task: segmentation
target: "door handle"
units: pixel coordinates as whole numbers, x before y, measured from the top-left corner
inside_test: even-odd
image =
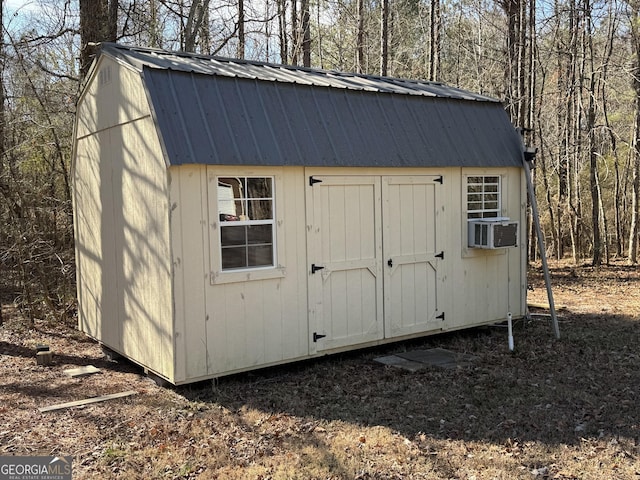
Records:
[[[387,263],[388,266],[391,267],[393,266],[393,260],[391,259],[389,259]]]

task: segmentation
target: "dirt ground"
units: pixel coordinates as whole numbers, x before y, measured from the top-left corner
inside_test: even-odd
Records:
[[[0,330],[0,455],[73,455],[73,479],[106,478],[301,479],[640,479],[640,271],[620,264],[599,269],[551,264],[555,299],[560,317],[561,340],[555,340],[546,309],[533,309],[533,319],[515,323],[515,352],[508,352],[505,327],[475,329],[249,373],[179,388],[160,388],[131,363],[106,361],[99,347],[69,326],[39,322],[28,328],[11,305],[3,305],[5,324]],[[438,347],[474,355],[478,361],[457,369],[430,368],[413,373],[373,362],[374,357],[413,349]],[[128,390],[138,392],[130,397],[40,414],[40,407]],[[532,267],[530,303],[547,303],[540,268]],[[55,354],[52,366],[36,366],[35,347],[47,343]],[[91,364],[101,369],[101,373],[79,378],[67,378],[62,370]]]

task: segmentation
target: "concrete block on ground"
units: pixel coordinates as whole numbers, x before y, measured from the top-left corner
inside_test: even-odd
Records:
[[[52,352],[50,351],[39,351],[36,355],[36,360],[38,365],[50,365],[52,362]]]

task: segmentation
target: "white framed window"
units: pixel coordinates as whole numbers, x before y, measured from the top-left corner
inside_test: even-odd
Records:
[[[218,176],[216,183],[219,229],[220,268],[222,272],[274,268],[277,264],[276,251],[275,204],[274,199],[275,187],[274,176]]]
[[[467,214],[467,219],[490,218],[501,217],[502,202],[501,193],[501,176],[497,175],[477,175],[477,176],[467,176],[466,194]]]

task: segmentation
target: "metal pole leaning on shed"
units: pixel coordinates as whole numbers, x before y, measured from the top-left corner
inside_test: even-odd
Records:
[[[545,282],[554,332],[557,339],[560,339],[560,333],[559,328],[551,284],[543,237],[539,217],[536,199],[531,175],[531,171],[528,157],[532,159],[535,155],[537,149],[530,147],[524,147],[523,164],[526,178],[528,194],[532,212],[532,216],[536,231],[540,256],[541,258]]]

